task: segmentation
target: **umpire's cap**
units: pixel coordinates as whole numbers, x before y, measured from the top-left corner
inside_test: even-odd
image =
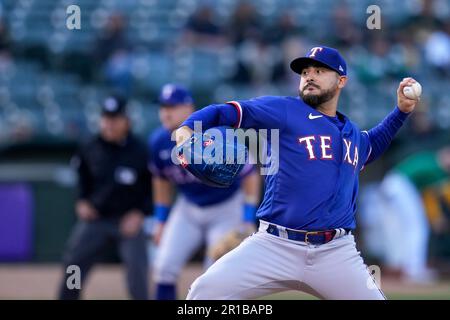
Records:
[[[161,89],[158,100],[161,106],[175,106],[181,104],[189,104],[193,103],[193,99],[191,93],[184,87],[180,85],[174,84],[165,84]]]
[[[127,101],[124,97],[117,95],[111,95],[106,98],[103,102],[101,110],[101,114],[104,116],[108,116],[112,117],[117,116],[125,116],[127,115],[126,110]]]
[[[338,50],[328,47],[322,46],[320,47],[312,47],[309,51],[304,57],[300,57],[293,60],[290,64],[290,68],[296,73],[301,74],[302,70],[313,62],[317,63],[335,71],[342,76],[347,76],[347,66],[345,61],[338,51]]]

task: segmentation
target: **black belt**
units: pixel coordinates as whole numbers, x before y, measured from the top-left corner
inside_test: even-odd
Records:
[[[283,228],[287,239],[297,241],[304,242],[308,244],[315,244],[313,245],[323,244],[327,243],[334,239],[341,237],[345,235],[350,234],[351,229],[346,229],[342,228],[330,230],[318,231],[303,231],[285,228]],[[268,223],[266,231],[268,233],[276,236],[281,237],[279,227],[276,225]]]

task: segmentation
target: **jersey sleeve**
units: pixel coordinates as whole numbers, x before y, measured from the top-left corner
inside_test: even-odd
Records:
[[[252,100],[230,101],[224,104],[218,104],[210,105],[192,114],[188,119],[184,121],[180,127],[187,126],[194,130],[196,122],[200,122],[204,131],[212,127],[219,126],[229,126],[237,128],[272,129],[281,129],[285,127],[287,117],[286,104],[281,97],[275,97],[267,96],[251,99]]]
[[[158,137],[154,135],[152,135],[149,140],[148,143],[148,153],[149,157],[148,158],[149,160],[148,165],[149,169],[152,174],[153,175],[157,177],[167,178],[164,173],[164,164],[162,160],[159,155],[160,151],[158,147]]]
[[[369,135],[367,131],[361,131],[360,134],[361,135],[360,140],[360,158],[362,161],[362,166],[361,170],[363,169],[367,162],[370,156],[372,151],[372,147],[370,143]]]
[[[286,106],[281,97],[267,96],[246,100],[226,102],[235,108],[237,115],[235,126],[237,128],[274,129],[278,129],[282,130],[285,126],[287,117]]]
[[[407,118],[409,114],[403,112],[396,106],[392,112],[387,115],[383,121],[373,128],[366,132],[368,137],[370,148],[371,146],[370,153],[366,161],[366,165],[380,157],[387,149],[393,139],[402,126],[404,122]]]

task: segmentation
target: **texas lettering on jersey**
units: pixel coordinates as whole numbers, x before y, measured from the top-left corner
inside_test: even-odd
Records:
[[[304,146],[308,152],[309,160],[332,160],[333,156],[331,144],[331,136],[321,135],[314,135],[312,136],[298,137],[298,142]],[[345,147],[345,153],[343,158],[343,162],[351,165],[356,168],[358,165],[359,158],[358,153],[358,148],[355,144],[352,148],[352,141],[344,138],[343,137],[342,142]],[[317,145],[320,147],[319,156],[317,155],[315,150]]]

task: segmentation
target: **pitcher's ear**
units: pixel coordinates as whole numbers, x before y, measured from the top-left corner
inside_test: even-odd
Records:
[[[345,87],[346,84],[348,79],[347,76],[339,76],[338,83],[338,88],[342,88]]]

